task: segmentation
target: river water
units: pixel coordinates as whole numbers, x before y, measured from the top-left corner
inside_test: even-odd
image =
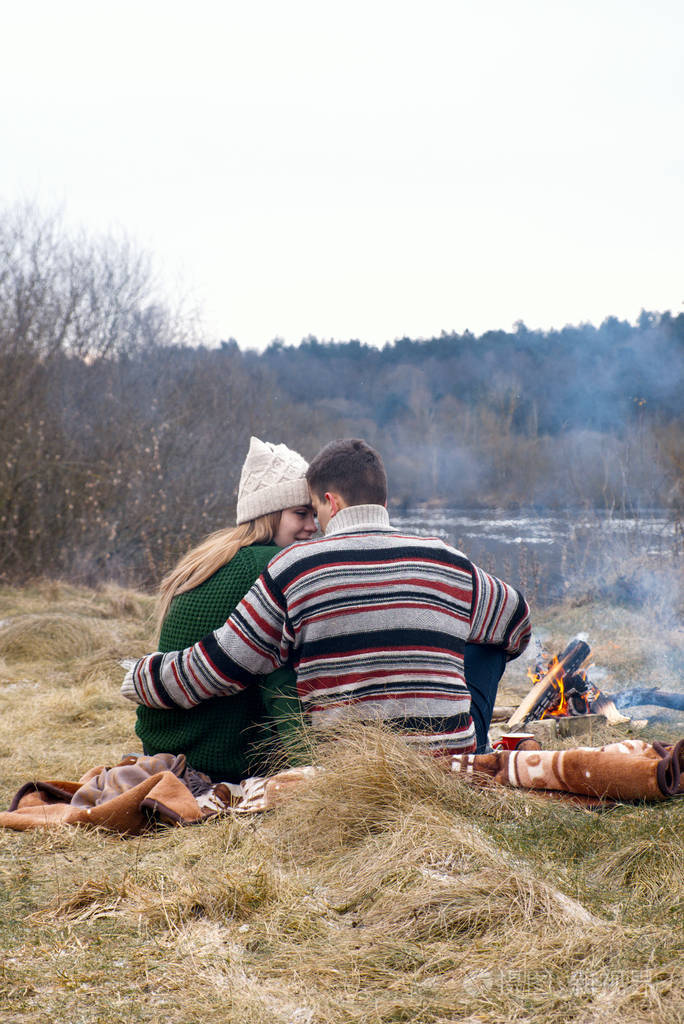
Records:
[[[542,603],[557,601],[573,587],[600,586],[603,580],[629,574],[629,566],[636,556],[648,555],[664,565],[671,564],[682,551],[682,527],[666,509],[652,509],[635,516],[597,510],[575,510],[564,513],[547,511],[490,509],[471,510],[445,509],[408,509],[391,513],[393,526],[415,534],[441,537],[461,550],[476,563],[522,589],[529,598]]]

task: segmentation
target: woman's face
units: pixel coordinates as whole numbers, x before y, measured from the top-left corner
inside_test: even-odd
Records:
[[[317,529],[313,514],[312,507],[308,505],[302,505],[282,510],[279,527],[273,539],[276,546],[285,547],[296,541],[304,541],[310,539]]]

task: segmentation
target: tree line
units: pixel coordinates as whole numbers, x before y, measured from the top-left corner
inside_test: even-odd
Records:
[[[243,351],[233,339],[214,345],[203,335],[198,317],[164,297],[148,259],[123,240],[69,234],[60,220],[23,205],[0,213],[0,579],[15,581],[46,574],[94,583],[104,578],[151,587],[181,552],[209,531],[232,521],[241,463],[251,434],[291,445],[307,457],[336,436],[363,436],[380,449],[387,465],[393,505],[431,503],[462,507],[529,505],[572,508],[583,504],[634,509],[657,505],[681,512],[682,442],[681,410],[684,314],[643,312],[635,325],[610,317],[597,327],[588,324],[541,333],[517,324],[512,332],[445,334],[433,339],[399,339],[378,349],[355,341],[329,342],[310,337],[293,347],[276,340],[262,353]]]

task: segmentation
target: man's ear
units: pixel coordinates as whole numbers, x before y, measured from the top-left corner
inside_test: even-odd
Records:
[[[329,504],[331,512],[331,518],[339,512],[344,505],[340,496],[334,492],[326,492],[324,496],[326,502]]]

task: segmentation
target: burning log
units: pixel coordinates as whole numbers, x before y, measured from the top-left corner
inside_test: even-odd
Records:
[[[590,703],[591,712],[602,715],[612,725],[629,722],[632,720],[627,716],[623,715],[619,712],[613,699],[607,695],[599,692],[598,696]]]
[[[559,693],[562,702],[564,698],[563,692],[564,680],[567,676],[572,677],[591,654],[590,646],[581,640],[573,639],[558,658],[554,658],[550,667],[538,680],[516,710],[509,719],[507,725],[510,727],[523,724],[530,719],[541,718],[545,711],[559,702]]]
[[[590,655],[591,649],[584,641],[574,638],[560,656],[554,657],[548,666],[539,668],[531,674],[534,684],[527,696],[509,718],[507,724],[508,728],[551,717],[557,720],[577,717],[600,716],[611,724],[625,723],[631,720],[619,712],[613,698],[603,693],[588,680],[587,674],[581,667]]]

